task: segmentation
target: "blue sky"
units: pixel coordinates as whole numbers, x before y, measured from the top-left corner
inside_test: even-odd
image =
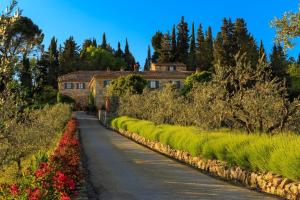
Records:
[[[30,17],[42,29],[45,34],[45,38],[44,42],[47,47],[52,36],[56,36],[60,44],[71,35],[74,36],[78,44],[81,44],[84,39],[95,37],[100,43],[102,38],[102,33],[105,32],[108,41],[115,49],[119,40],[124,48],[125,38],[128,38],[130,49],[138,61],[143,65],[147,52],[147,47],[150,43],[151,37],[157,30],[166,31],[171,29],[173,24],[177,24],[183,15],[190,25],[194,20],[196,28],[201,22],[206,30],[208,25],[212,26],[214,37],[220,29],[223,17],[230,17],[233,19],[240,17],[244,18],[248,24],[248,28],[258,42],[262,39],[268,52],[270,52],[273,43],[275,32],[269,25],[270,21],[276,16],[280,16],[286,11],[297,11],[299,0],[253,0],[249,1],[241,0],[213,0],[209,1],[193,0],[187,0],[183,1],[175,0],[147,0],[143,1],[135,0],[112,0],[108,1],[100,0],[19,0],[19,6],[23,11],[23,15]],[[289,51],[289,55],[297,56],[300,51],[300,43],[291,51]],[[9,2],[9,0],[0,0],[1,7]]]

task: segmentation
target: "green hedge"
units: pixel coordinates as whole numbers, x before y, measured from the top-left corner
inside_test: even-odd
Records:
[[[126,117],[118,117],[111,121],[111,126],[118,130],[124,130],[136,133],[150,140],[159,142],[168,145],[174,149],[186,151],[187,152],[194,156],[199,156],[208,159],[216,159],[225,161],[232,165],[237,165],[245,169],[264,172],[269,171],[294,180],[300,180],[300,136],[291,133],[287,133],[270,136],[266,134],[252,134],[250,135],[245,133],[223,129],[215,131],[204,131],[194,127],[187,127],[171,125],[157,125],[152,122]]]

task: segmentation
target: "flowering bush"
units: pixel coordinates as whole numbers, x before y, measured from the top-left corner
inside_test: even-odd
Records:
[[[36,168],[34,167],[29,168],[21,178],[22,180],[20,184],[4,185],[0,185],[0,199],[5,196],[5,199],[26,199],[30,200],[49,199],[71,200],[70,195],[72,195],[76,188],[76,184],[80,179],[81,175],[79,171],[80,152],[80,148],[77,136],[76,135],[77,122],[75,119],[71,119],[68,123],[65,131],[53,154],[49,157],[47,162],[40,162]]]

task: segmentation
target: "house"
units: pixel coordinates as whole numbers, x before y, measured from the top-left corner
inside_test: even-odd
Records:
[[[94,97],[96,107],[99,108],[104,104],[105,89],[111,81],[119,77],[134,74],[143,76],[148,82],[148,87],[154,89],[160,88],[167,83],[172,83],[176,84],[178,88],[182,87],[185,78],[193,73],[192,71],[187,71],[185,65],[181,63],[174,63],[156,64],[152,63],[150,71],[109,71],[111,70],[103,71],[77,71],[58,77],[58,84],[59,92],[63,95],[69,96],[74,99],[79,107],[86,107],[88,104],[88,96],[91,92]]]

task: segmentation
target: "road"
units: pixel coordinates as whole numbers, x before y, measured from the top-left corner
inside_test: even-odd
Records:
[[[87,115],[81,111],[76,113],[79,125],[83,149],[86,156],[86,166],[89,173],[89,180],[94,189],[96,196],[89,199],[112,200],[180,200],[199,199],[203,200],[208,199],[233,200],[252,199],[275,199],[275,198],[264,194],[253,191],[224,182],[206,175],[192,168],[150,150],[116,133],[101,126],[95,117]]]

